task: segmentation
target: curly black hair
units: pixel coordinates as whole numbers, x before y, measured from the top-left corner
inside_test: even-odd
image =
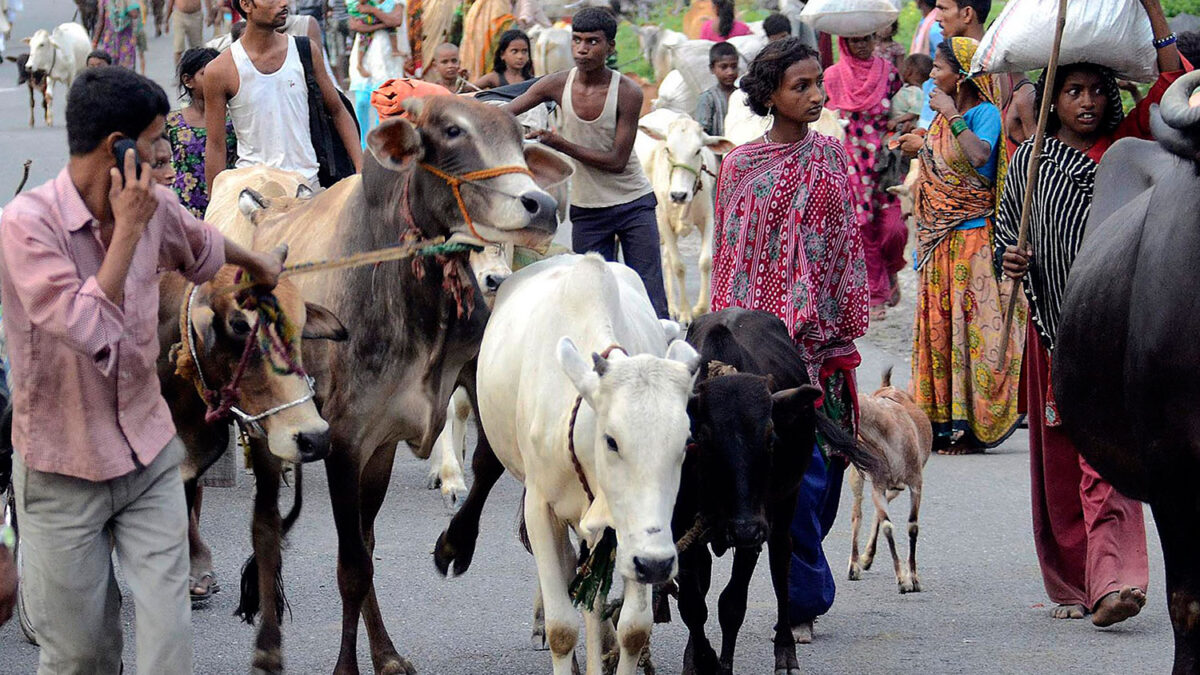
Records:
[[[748,71],[741,79],[740,88],[746,94],[747,102],[752,112],[760,116],[766,116],[770,111],[770,99],[780,85],[785,71],[795,63],[809,59],[819,60],[819,53],[796,37],[788,37],[769,44],[760,52],[750,65]]]

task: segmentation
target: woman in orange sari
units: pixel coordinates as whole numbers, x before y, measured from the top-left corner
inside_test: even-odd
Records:
[[[936,85],[930,102],[937,115],[924,138],[910,133],[900,139],[905,151],[919,157],[921,170],[913,203],[918,227],[919,296],[914,332],[912,366],[912,393],[933,424],[935,449],[944,454],[978,453],[1003,441],[1015,427],[1018,417],[1017,398],[1027,311],[1022,294],[1016,294],[1018,303],[1006,351],[1000,353],[1007,307],[1013,294],[1010,284],[1001,285],[992,263],[994,213],[1005,170],[1005,153],[997,151],[1001,144],[1001,117],[988,76],[968,78],[966,72],[979,42],[958,36],[938,46],[931,76]]]

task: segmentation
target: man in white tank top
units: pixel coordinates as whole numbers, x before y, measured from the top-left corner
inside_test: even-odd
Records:
[[[226,168],[224,142],[226,113],[232,121],[237,139],[238,167],[262,164],[299,173],[314,188],[318,186],[319,163],[311,140],[307,84],[294,37],[277,32],[288,21],[288,0],[237,0],[239,8],[246,17],[246,28],[241,38],[206,67],[204,92],[208,135],[205,157],[205,174],[209,187],[217,174]],[[314,76],[337,133],[357,168],[361,170],[361,150],[354,122],[344,107],[332,81],[323,67],[314,67]],[[323,59],[320,43],[310,41],[313,63],[321,63]]]
[[[635,270],[642,279],[655,310],[661,318],[669,318],[663,281],[655,195],[633,149],[643,97],[640,86],[604,65],[615,48],[617,24],[609,10],[601,8],[585,8],[574,16],[572,25],[575,68],[543,77],[505,108],[516,116],[542,103],[553,101],[562,107],[562,125],[559,133],[547,130],[535,131],[531,137],[573,159],[576,169],[571,185],[572,246],[576,253],[597,252],[610,261],[615,260],[618,240],[625,264]]]

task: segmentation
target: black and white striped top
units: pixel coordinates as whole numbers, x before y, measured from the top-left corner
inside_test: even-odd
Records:
[[[1023,280],[1036,328],[1048,350],[1052,350],[1057,330],[1061,303],[1072,264],[1082,242],[1093,196],[1094,180],[1099,165],[1084,154],[1051,136],[1045,142],[1036,190],[1031,204],[1029,240],[1033,255],[1029,270]],[[1032,139],[1021,145],[1012,158],[997,213],[995,232],[998,263],[1005,248],[1017,243],[1022,202],[1026,188],[1028,167],[1032,152]]]

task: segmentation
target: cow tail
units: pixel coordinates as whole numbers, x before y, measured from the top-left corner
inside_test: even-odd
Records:
[[[261,599],[258,583],[259,572],[256,555],[252,553],[246,560],[241,572],[239,603],[233,614],[240,618],[246,623],[252,625],[261,608]],[[284,547],[286,537],[298,519],[302,504],[302,464],[294,464],[294,503],[282,520],[280,546]],[[275,590],[275,604],[276,616],[282,618],[285,611],[291,616],[290,604],[286,597],[283,583],[282,562],[276,572],[274,580]]]
[[[862,471],[869,474],[874,472],[880,467],[878,458],[864,449],[860,448],[853,435],[846,431],[842,425],[827,416],[823,411],[816,410],[816,429],[821,438],[825,441],[830,454],[840,454]]]
[[[527,526],[524,514],[525,507],[526,491],[523,489],[519,506],[518,525],[517,535],[520,542],[527,551],[532,555],[532,547],[529,538]]]

